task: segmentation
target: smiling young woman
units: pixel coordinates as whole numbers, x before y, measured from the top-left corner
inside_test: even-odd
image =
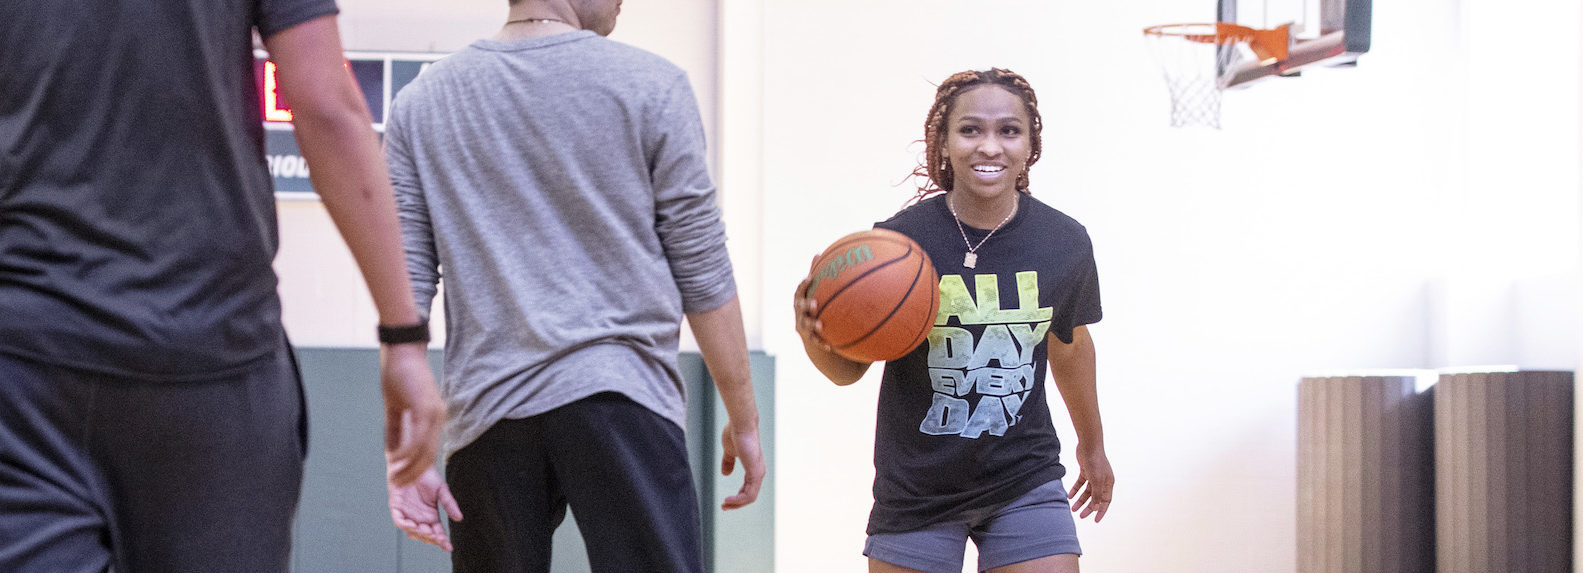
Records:
[[[924,180],[914,204],[875,227],[901,232],[916,241],[931,258],[939,276],[940,309],[926,341],[901,358],[886,363],[880,390],[875,462],[877,472],[865,551],[872,571],[960,571],[968,538],[978,546],[980,572],[1076,572],[1080,550],[1071,511],[1100,520],[1109,508],[1114,477],[1105,454],[1096,394],[1093,344],[1085,326],[1102,317],[1092,245],[1082,224],[1030,196],[1028,169],[1040,157],[1042,124],[1033,90],[1022,76],[1002,69],[956,73],[939,86],[925,124],[925,162],[914,172]],[[859,379],[870,365],[833,354],[821,336],[814,303],[805,297],[806,279],[795,302],[797,327],[810,360],[832,381],[843,385]],[[1068,492],[1044,384],[1047,371],[1058,387],[1079,436],[1075,456],[1081,471]]]
[[[967,224],[978,227],[998,225],[1015,212],[1019,188],[1027,171],[1032,144],[1028,133],[1031,121],[1025,103],[1015,94],[1001,87],[979,85],[958,92],[948,117],[942,156],[949,167],[956,196],[947,199],[957,214]]]

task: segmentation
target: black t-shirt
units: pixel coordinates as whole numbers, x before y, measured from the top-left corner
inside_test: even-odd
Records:
[[[260,94],[253,72],[252,29],[264,37],[338,10],[332,0],[51,0],[0,2],[0,351],[61,365],[141,378],[198,378],[235,369],[277,347],[282,337],[276,277],[271,266],[279,242],[275,206],[263,153]]]
[[[977,249],[976,268],[963,266],[967,246],[941,194],[925,200],[876,225],[909,235],[927,252],[940,276],[941,309],[927,341],[908,355],[886,364],[880,389],[875,458],[874,505],[868,525],[869,534],[911,531],[955,516],[966,510],[997,507],[1065,474],[1046,396],[1047,332],[1070,344],[1074,327],[1099,321],[1101,313],[1096,269],[1087,230],[1076,221],[1026,194],[1021,196],[1017,214]],[[966,237],[976,246],[990,231],[965,226]]]

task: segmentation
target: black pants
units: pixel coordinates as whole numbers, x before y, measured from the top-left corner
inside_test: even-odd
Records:
[[[9,573],[99,572],[112,568],[116,573],[221,572],[287,572],[292,518],[299,500],[305,445],[301,383],[288,347],[283,346],[244,373],[220,380],[176,383],[128,380],[0,355],[0,570]]]
[[[474,442],[450,456],[446,479],[466,519],[451,522],[454,573],[533,573],[549,571],[552,535],[570,505],[584,540],[593,572],[605,573],[701,572],[700,520],[682,430],[677,425],[617,393],[601,393],[534,417],[498,422]]]

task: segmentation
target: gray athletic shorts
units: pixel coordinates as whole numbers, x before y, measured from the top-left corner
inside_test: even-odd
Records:
[[[908,532],[869,535],[863,555],[883,562],[931,573],[958,573],[962,570],[966,539],[971,539],[979,549],[978,572],[1053,555],[1081,553],[1065,488],[1059,479],[1041,486],[1000,508],[966,512],[955,519]]]

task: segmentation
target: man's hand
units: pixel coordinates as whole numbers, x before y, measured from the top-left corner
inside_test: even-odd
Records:
[[[446,484],[431,465],[414,483],[404,486],[400,486],[387,482],[391,515],[395,525],[413,539],[440,547],[446,551],[453,549],[442,523],[439,510],[441,505],[452,520],[461,521],[463,517],[458,505],[450,493]]]
[[[438,450],[439,436],[446,420],[446,409],[428,365],[426,344],[421,343],[383,345],[381,352],[381,375],[386,417],[385,432],[385,446],[387,462],[387,480],[397,487],[410,485],[433,466]]]
[[[722,504],[722,510],[731,510],[747,506],[756,500],[766,473],[766,465],[763,459],[757,429],[738,433],[731,424],[727,424],[722,433],[722,450],[721,471],[722,475],[732,475],[738,460],[742,463],[744,471],[744,482],[739,492],[726,498]]]

